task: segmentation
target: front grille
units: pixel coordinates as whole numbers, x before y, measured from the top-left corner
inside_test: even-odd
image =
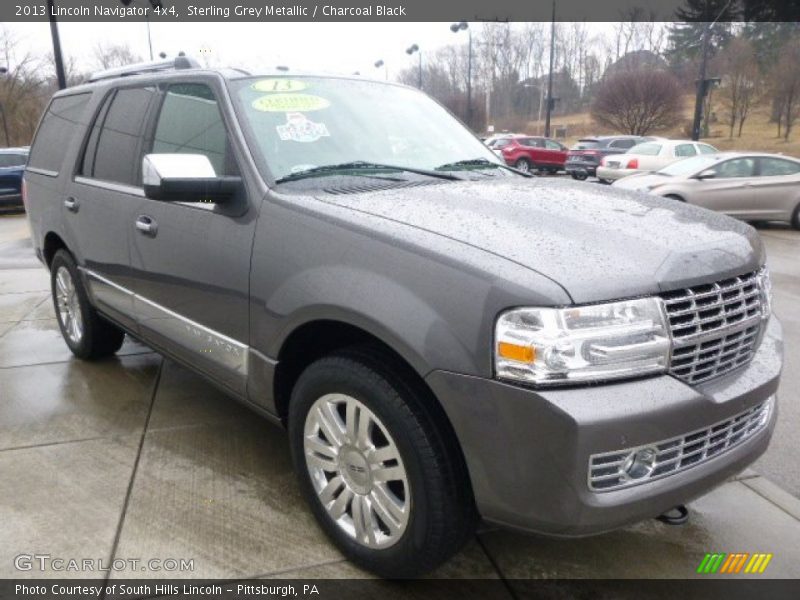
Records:
[[[762,403],[729,419],[708,427],[678,437],[644,446],[611,452],[590,455],[588,487],[595,491],[609,491],[628,487],[668,476],[700,464],[727,451],[748,439],[765,427],[769,420],[773,399],[771,398]],[[632,477],[627,469],[631,458],[636,452],[650,449],[652,460],[647,469],[640,470],[637,478]]]
[[[662,294],[669,321],[673,343],[670,373],[686,382],[694,384],[706,381],[729,372],[748,363],[753,357],[759,337],[762,320],[762,296],[756,272],[713,283]]]

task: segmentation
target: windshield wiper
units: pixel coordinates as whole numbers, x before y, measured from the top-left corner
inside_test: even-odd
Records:
[[[353,161],[343,163],[314,167],[276,179],[276,183],[282,183],[312,177],[326,176],[344,173],[359,176],[373,176],[364,174],[357,173],[357,171],[384,171],[405,172],[454,181],[459,180],[461,178],[448,174],[429,170],[396,165],[390,165],[365,161]]]
[[[476,158],[472,159],[467,159],[441,165],[435,168],[438,171],[461,170],[495,168],[504,169],[508,171],[528,177],[534,177],[529,173],[525,173],[506,165],[494,162],[484,158]]]

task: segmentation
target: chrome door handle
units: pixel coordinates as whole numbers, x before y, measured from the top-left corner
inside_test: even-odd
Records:
[[[135,226],[137,230],[146,235],[155,236],[157,232],[157,224],[151,217],[144,215],[140,215],[135,222]]]
[[[64,200],[64,205],[69,211],[74,212],[78,212],[79,206],[79,202],[73,197],[69,197]]]

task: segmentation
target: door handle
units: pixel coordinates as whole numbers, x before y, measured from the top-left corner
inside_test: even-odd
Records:
[[[146,215],[142,215],[137,218],[135,225],[137,230],[146,235],[155,236],[157,232],[157,223],[150,217]]]
[[[77,213],[79,208],[79,204],[77,200],[73,197],[69,197],[64,200],[64,205],[68,210],[72,212]]]

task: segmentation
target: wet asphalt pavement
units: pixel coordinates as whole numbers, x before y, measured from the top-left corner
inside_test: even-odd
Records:
[[[0,215],[0,540],[0,577],[58,577],[86,575],[50,570],[15,571],[14,556],[36,552],[67,558],[141,559],[194,558],[193,572],[159,572],[130,569],[102,574],[113,578],[177,576],[232,578],[271,576],[321,578],[368,576],[345,560],[320,531],[301,498],[292,472],[285,434],[221,394],[198,377],[136,342],[128,341],[115,358],[90,364],[74,359],[60,338],[49,298],[47,272],[33,256],[24,217]],[[769,552],[775,554],[763,577],[800,577],[800,445],[796,442],[800,419],[800,232],[773,225],[760,230],[768,249],[775,294],[775,312],[783,322],[786,338],[786,369],[779,393],[781,414],[770,449],[752,468],[691,505],[691,520],[676,528],[651,520],[619,531],[582,540],[554,540],[485,529],[454,559],[434,573],[434,577],[508,578],[511,589],[519,578],[692,577],[706,552]]]

